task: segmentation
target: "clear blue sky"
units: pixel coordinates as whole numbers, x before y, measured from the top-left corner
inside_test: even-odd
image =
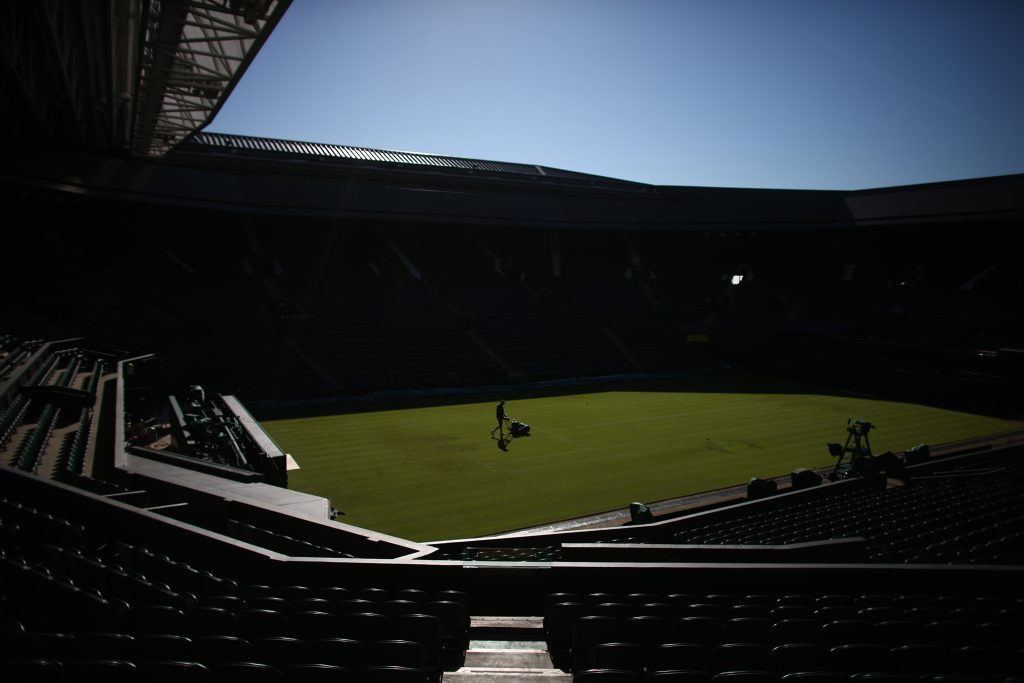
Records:
[[[241,134],[537,164],[655,184],[779,188],[856,189],[1024,172],[1024,0],[384,0],[295,0],[208,130]]]

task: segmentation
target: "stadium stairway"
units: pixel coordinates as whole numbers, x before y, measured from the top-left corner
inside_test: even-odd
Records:
[[[470,647],[466,653],[464,666],[454,672],[445,672],[443,680],[447,683],[570,683],[572,675],[554,667],[544,639],[542,617],[506,617],[492,616],[472,618],[470,633]]]

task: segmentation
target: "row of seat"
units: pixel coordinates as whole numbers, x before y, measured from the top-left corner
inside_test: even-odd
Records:
[[[714,674],[702,671],[660,671],[643,673],[612,669],[594,669],[576,673],[573,678],[574,682],[583,683],[781,683],[853,683],[860,681],[867,683],[1001,683],[1016,682],[1017,678],[1012,676],[986,675],[974,673],[960,674],[947,672],[919,675],[888,672],[861,672],[850,674],[839,671],[818,670],[802,671],[781,674],[773,671],[747,670],[731,670]]]
[[[132,609],[129,625],[134,633],[155,633],[229,635],[245,637],[290,636],[307,639],[338,637],[369,640],[402,639],[420,642],[432,649],[439,648],[444,641],[454,648],[466,646],[467,636],[464,621],[459,621],[460,613],[451,613],[453,618],[446,620],[433,614],[414,613],[391,616],[373,613],[360,612],[337,615],[318,611],[301,611],[286,613],[263,609],[247,609],[234,613],[220,608],[196,607],[186,613],[165,605],[144,605]]]
[[[619,596],[604,594],[583,595],[554,594],[547,596],[549,612],[566,611],[584,614],[622,617],[647,615],[674,618],[697,616],[725,619],[745,617],[779,620],[785,618],[811,618],[826,621],[841,619],[862,619],[874,622],[896,619],[932,620],[947,619],[988,619],[1006,617],[1024,617],[1024,600],[1003,596],[945,596],[932,599],[927,596],[860,596],[856,602],[849,596],[784,596],[774,603],[770,599],[758,600],[758,596],[728,599],[708,600],[695,595],[673,594],[662,597],[646,594]]]
[[[688,544],[779,544],[857,536],[868,538],[868,555],[875,562],[956,563],[1017,563],[1024,555],[1024,535],[1019,532],[1024,519],[1024,501],[1018,494],[1024,475],[1018,448],[1011,453],[1002,453],[963,465],[952,465],[945,477],[916,477],[911,485],[886,489],[858,488],[808,500],[781,501],[771,509],[722,519],[712,515],[706,523],[673,533],[671,542]]]
[[[374,586],[366,587],[285,585],[281,586],[272,586],[261,584],[244,584],[239,586],[236,593],[229,596],[235,599],[245,601],[261,598],[282,598],[288,600],[315,598],[336,602],[348,600],[361,600],[379,604],[394,600],[417,602],[447,601],[460,603],[468,609],[470,604],[468,592],[452,589],[427,590],[411,587],[388,589]]]
[[[39,460],[60,415],[60,410],[52,405],[45,405],[35,425],[18,446],[11,464],[19,469],[35,473],[38,467]]]
[[[805,593],[774,594],[770,593],[745,594],[711,593],[594,592],[588,593],[556,592],[546,594],[544,600],[546,609],[557,603],[581,603],[591,605],[614,603],[640,606],[655,603],[667,603],[683,607],[698,604],[719,606],[729,611],[735,608],[809,608],[814,610],[829,607],[852,607],[858,609],[882,607],[893,607],[903,610],[915,608],[939,608],[1024,609],[1024,597],[1001,594],[990,595],[901,593],[897,594],[869,593],[864,594],[836,593],[817,594]],[[751,614],[737,614],[734,616],[756,616]]]
[[[327,557],[352,559],[355,555],[334,548],[312,542],[251,524],[228,518],[225,522],[225,533],[234,538],[286,555],[304,557]]]
[[[46,544],[47,558],[55,574],[73,578],[79,585],[90,585],[106,591],[116,577],[123,574],[150,583],[160,584],[167,590],[178,595],[166,604],[185,606],[199,598],[209,595],[234,594],[237,590],[237,583],[204,570],[197,569],[185,563],[177,562],[165,555],[159,555],[122,543],[115,543],[107,553],[87,553],[79,548],[70,548],[52,544]],[[143,601],[165,604],[154,597]],[[118,595],[131,602],[131,598],[126,595]]]
[[[265,609],[243,609],[236,613],[222,608],[196,606],[186,612],[171,604],[130,604],[122,600],[106,598],[97,591],[86,590],[5,557],[0,562],[0,576],[6,584],[5,589],[17,591],[20,600],[36,613],[34,619],[48,619],[53,625],[75,629],[87,628],[91,621],[113,629],[124,629],[138,634],[221,635],[249,638],[281,636],[308,639],[343,637],[361,640],[407,640],[422,643],[434,659],[458,660],[462,658],[468,646],[468,618],[462,605],[454,602],[439,602],[415,606],[420,612],[393,616],[363,612],[337,615],[320,611],[295,611],[288,613]],[[147,597],[154,593],[172,598],[176,595],[157,587],[124,577],[127,588],[146,592]],[[437,614],[422,614],[427,610],[436,610]]]
[[[29,504],[24,504],[4,496],[0,496],[0,518],[18,525],[20,532],[19,536],[11,541],[18,545],[35,550],[41,550],[45,543],[53,543],[73,547],[81,544],[85,534],[85,526]]]
[[[317,663],[296,664],[283,667],[258,662],[240,661],[207,663],[184,660],[131,661],[127,660],[80,660],[24,659],[0,661],[0,676],[5,680],[39,683],[79,683],[83,681],[103,681],[107,683],[385,683],[430,683],[428,672],[408,667],[392,666],[367,667],[361,670],[350,670],[339,666]]]
[[[604,643],[593,646],[587,653],[573,653],[573,671],[601,668],[635,671],[691,670],[713,673],[741,669],[787,673],[813,670],[852,673],[876,671],[920,675],[937,672],[998,674],[1024,671],[1024,652],[1007,645],[976,645],[951,648],[934,644],[919,644],[890,647],[880,644],[855,642],[830,647],[812,643],[789,643],[773,647],[750,643],[725,643],[712,647],[691,643],[675,643],[649,647],[634,643]]]
[[[71,441],[62,451],[58,464],[58,469],[76,474],[82,474],[84,470],[86,452],[88,445],[88,439],[92,423],[92,411],[90,407],[84,407],[80,410],[74,435]],[[92,397],[96,396],[105,365],[102,359],[95,359],[90,370],[90,376],[86,390]]]
[[[613,642],[629,642],[649,647],[669,643],[690,643],[712,647],[727,643],[748,643],[766,646],[796,643],[836,646],[853,643],[865,643],[888,647],[907,645],[931,645],[946,647],[997,644],[1010,646],[1017,644],[1024,622],[985,622],[979,623],[946,621],[922,623],[903,621],[882,622],[878,624],[853,620],[842,620],[825,623],[809,620],[784,620],[775,624],[754,620],[738,619],[722,623],[706,618],[687,618],[673,622],[661,618],[636,617],[619,621],[608,617],[584,617],[573,623],[571,636],[567,642],[559,633],[549,635],[549,649],[555,654],[564,654],[567,649],[574,654],[577,664],[596,645]]]
[[[179,659],[206,663],[232,661],[251,661],[280,666],[304,663],[324,663],[355,670],[375,666],[406,666],[427,671],[437,671],[446,663],[421,643],[399,639],[364,641],[335,637],[309,640],[284,636],[275,636],[249,639],[224,635],[131,634],[100,632],[84,632],[76,634],[53,632],[24,632],[7,636],[0,645],[0,659],[54,659],[58,660],[91,659],[110,659],[140,661]]]

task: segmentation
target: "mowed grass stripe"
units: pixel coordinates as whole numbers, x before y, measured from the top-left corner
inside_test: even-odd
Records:
[[[827,453],[825,442],[845,440],[846,419],[860,416],[878,425],[870,435],[873,451],[901,450],[921,442],[936,444],[1014,429],[1018,425],[997,419],[910,404],[810,393],[755,393],[696,391],[602,391],[509,401],[509,414],[533,425],[533,436],[515,440],[504,453],[488,435],[493,425],[493,401],[265,422],[264,427],[299,463],[302,469],[290,473],[291,488],[330,498],[348,523],[415,540],[436,540],[494,533],[624,507],[634,500],[649,502],[746,482],[751,477],[783,476],[794,468],[830,466],[834,461]]]

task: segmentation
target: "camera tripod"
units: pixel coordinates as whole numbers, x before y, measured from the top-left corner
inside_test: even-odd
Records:
[[[860,457],[872,457],[868,434],[875,426],[866,420],[850,418],[847,424],[848,436],[844,445],[836,443],[827,443],[830,455],[837,458],[837,462],[829,477],[833,482],[849,470],[855,460]],[[844,466],[844,459],[848,453],[850,457],[850,463]]]

